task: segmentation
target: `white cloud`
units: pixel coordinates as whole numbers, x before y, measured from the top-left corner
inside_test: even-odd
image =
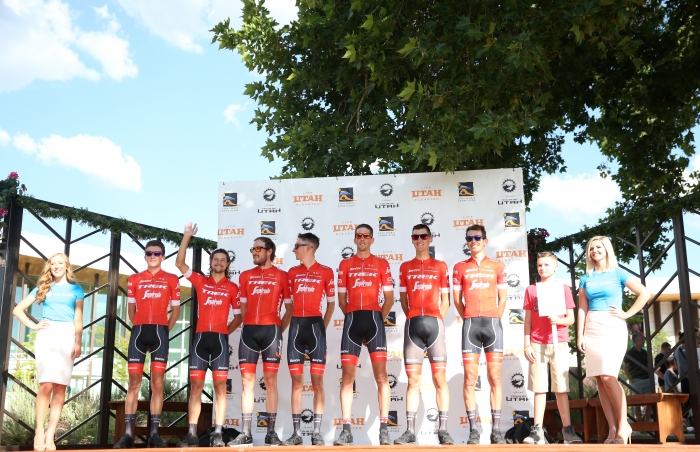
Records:
[[[223,112],[225,119],[225,123],[232,123],[238,128],[240,128],[240,122],[236,115],[237,113],[245,110],[245,106],[241,106],[240,104],[230,104]]]
[[[0,146],[4,146],[8,144],[11,140],[9,133],[8,133],[0,127]]]
[[[549,175],[543,177],[541,181],[539,191],[534,194],[529,207],[548,210],[567,223],[580,224],[591,224],[605,214],[605,210],[613,205],[615,201],[621,199],[620,191],[615,182],[608,178],[604,179],[598,175],[580,174],[575,176],[568,175],[564,177]]]
[[[238,0],[180,0],[176,2],[164,0],[117,0],[129,15],[140,20],[150,32],[176,47],[182,50],[199,53],[203,51],[203,44],[209,45],[212,36],[209,31],[213,26],[227,18],[231,18],[231,24],[237,28],[241,26],[242,3]],[[272,16],[281,24],[286,24],[297,17],[297,8],[294,0],[268,0],[265,4],[270,11]]]
[[[83,57],[87,55],[96,59],[102,65],[102,71],[106,76],[119,81],[124,77],[135,77],[138,71],[133,61],[129,57],[128,50],[129,42],[117,35],[120,27],[114,16],[110,14],[106,6],[94,9],[95,15],[108,21],[102,31],[85,31],[73,23],[74,13],[67,4],[59,0],[6,0],[0,7],[0,88],[0,92],[20,89],[35,80],[66,81],[77,77],[97,82],[101,77],[101,73],[85,64]]]
[[[16,134],[13,141],[14,146],[27,154],[32,155],[46,165],[57,163],[63,166],[76,169],[101,182],[117,188],[139,192],[141,188],[141,169],[138,163],[131,156],[123,154],[121,147],[117,145],[107,138],[84,135],[79,135],[69,138],[56,135],[40,139],[38,143],[27,134]]]

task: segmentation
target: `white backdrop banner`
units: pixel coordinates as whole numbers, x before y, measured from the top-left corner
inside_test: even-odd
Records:
[[[420,223],[430,226],[434,237],[430,253],[452,267],[469,256],[464,239],[466,228],[474,224],[484,224],[488,235],[487,256],[501,260],[506,264],[509,288],[507,305],[503,319],[506,355],[502,372],[503,402],[501,428],[503,432],[532,410],[532,395],[526,392],[527,363],[522,356],[524,291],[528,283],[528,262],[522,173],[519,168],[460,172],[359,176],[353,177],[227,182],[219,184],[218,244],[231,254],[233,280],[237,282],[241,271],[254,267],[248,250],[257,236],[267,236],[277,245],[275,265],[285,270],[297,264],[292,251],[298,233],[311,232],[320,237],[321,245],[316,254],[317,261],[336,270],[341,260],[354,254],[354,228],[361,223],[373,225],[375,239],[371,252],[389,260],[393,277],[398,280],[400,264],[416,256],[410,237],[412,226]],[[394,439],[405,430],[405,395],[407,379],[403,364],[403,327],[405,319],[395,288],[396,303],[385,324],[388,344],[388,371],[391,388],[390,433]],[[463,372],[461,361],[461,321],[452,301],[445,319],[448,351],[447,374],[451,397],[451,406],[448,430],[458,444],[468,440],[468,423],[462,398]],[[352,414],[354,444],[378,444],[379,417],[376,388],[366,349],[360,357]],[[339,393],[341,373],[339,344],[343,326],[343,313],[337,307],[327,333],[328,347],[325,380],[326,400],[322,431],[328,445],[337,436],[341,427]],[[428,363],[423,368],[422,400],[416,423],[419,444],[437,444],[437,403]],[[240,329],[230,336],[231,361],[228,387],[227,424],[240,429],[240,404],[241,382],[237,361]],[[276,431],[283,440],[292,434],[291,401],[291,381],[284,354],[278,380],[279,401]],[[492,424],[485,361],[482,353],[477,391],[482,442],[487,443]],[[253,425],[254,445],[262,445],[265,432],[266,392],[262,378],[262,366],[258,366]],[[302,434],[309,437],[313,427],[313,394],[307,369],[303,394]],[[287,332],[283,349],[286,353]]]

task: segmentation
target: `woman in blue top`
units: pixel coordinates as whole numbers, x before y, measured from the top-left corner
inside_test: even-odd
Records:
[[[578,350],[586,354],[586,375],[596,379],[602,407],[610,429],[609,435],[605,442],[623,444],[630,440],[632,430],[627,420],[627,410],[625,394],[618,381],[619,371],[627,348],[628,338],[626,319],[640,311],[650,298],[648,291],[636,278],[627,276],[619,267],[610,240],[602,235],[591,238],[586,249],[586,274],[581,277],[579,283],[579,311],[577,329]],[[627,312],[622,310],[622,297],[625,287],[637,295],[636,301]]]
[[[70,384],[74,360],[81,354],[82,319],[84,292],[80,285],[76,284],[67,255],[58,253],[51,256],[45,264],[36,288],[15,307],[13,313],[26,327],[37,331],[35,343],[35,356],[39,386],[36,401],[36,426],[34,442],[34,451],[55,450],[54,436],[64,402],[66,388]],[[42,320],[37,323],[30,319],[25,312],[35,301],[43,305]],[[44,424],[50,401],[51,408],[48,427],[44,430]]]

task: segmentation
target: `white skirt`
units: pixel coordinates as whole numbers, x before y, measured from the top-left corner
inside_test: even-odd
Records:
[[[604,375],[618,377],[622,362],[627,349],[628,339],[627,326],[625,320],[612,316],[609,311],[588,311],[586,318],[584,334],[585,346],[585,358],[586,376],[591,377]]]
[[[75,326],[73,322],[64,322],[50,321],[49,326],[38,331],[35,342],[35,352],[38,382],[41,383],[54,383],[64,385],[70,385],[74,362],[71,356],[72,349],[75,342]]]

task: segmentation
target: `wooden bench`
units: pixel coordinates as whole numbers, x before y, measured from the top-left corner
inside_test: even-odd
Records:
[[[109,408],[116,411],[114,442],[115,444],[125,433],[125,401],[109,401]],[[202,403],[197,425],[197,436],[201,435],[204,431],[211,427],[212,423],[213,403]],[[188,432],[188,427],[173,427],[161,426],[159,429],[159,435],[178,436],[178,437],[185,436]],[[188,412],[188,406],[187,402],[163,402],[163,412]],[[135,426],[134,431],[135,436],[149,436],[150,432],[150,426],[142,427]],[[148,419],[150,419],[150,401],[139,401],[137,410],[149,412]]]
[[[587,443],[591,441],[591,439],[595,433],[596,425],[596,412],[595,408],[590,406],[587,399],[578,399],[574,400],[569,400],[569,405],[570,411],[575,410],[581,410],[582,418],[582,423],[578,424],[571,424],[576,432],[583,435],[583,441]],[[556,401],[551,401],[546,403],[545,413],[543,420],[543,426],[547,429],[548,433],[554,436],[561,431],[563,426],[557,420],[555,413],[558,409]]]
[[[654,406],[655,422],[631,422],[632,431],[658,432],[658,442],[662,444],[666,442],[668,435],[674,434],[680,443],[685,443],[682,418],[682,404],[688,401],[689,396],[685,394],[653,393],[655,394],[640,394],[630,395],[626,397],[628,407],[650,405]],[[588,399],[590,405],[595,408],[596,416],[596,426],[599,444],[608,437],[609,427],[603,411],[599,398]]]

